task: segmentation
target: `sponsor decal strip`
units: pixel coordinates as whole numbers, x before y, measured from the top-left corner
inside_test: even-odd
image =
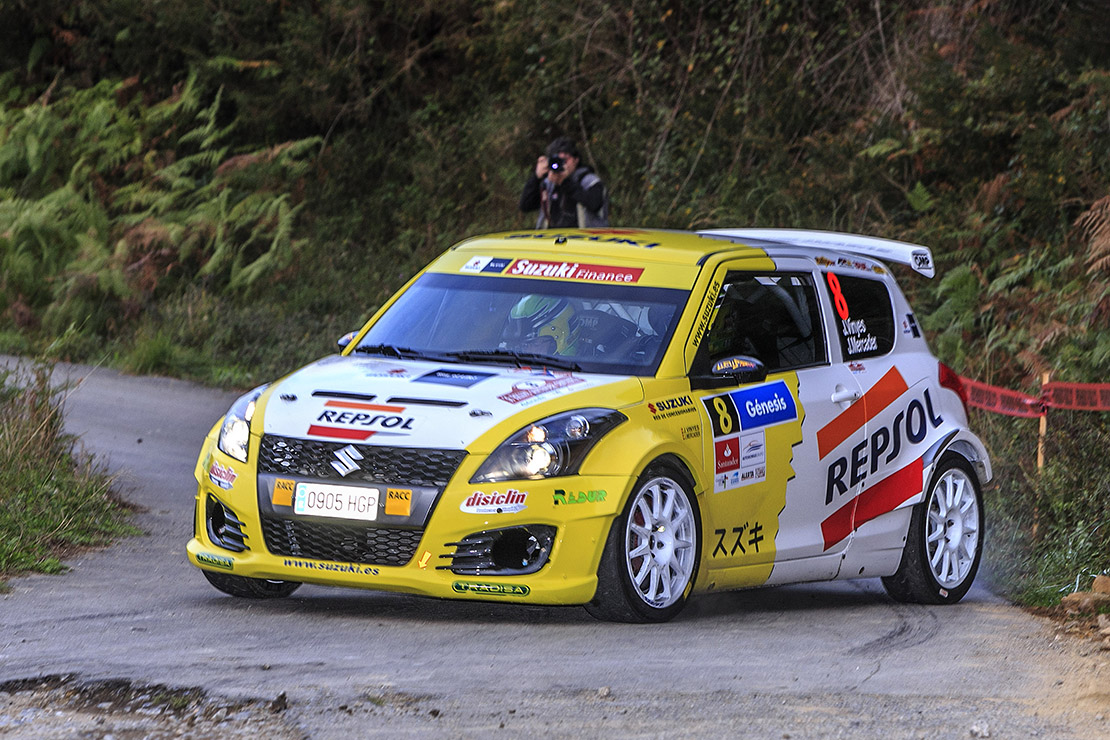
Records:
[[[295,492],[295,481],[288,479],[275,479],[274,488],[271,501],[274,505],[292,506]]]
[[[231,488],[238,476],[236,472],[229,466],[221,466],[218,461],[213,460],[208,472],[211,482],[223,489],[228,490]]]
[[[825,551],[845,539],[854,529],[867,522],[893,510],[903,503],[922,492],[923,460],[920,457],[905,467],[862,492],[856,499],[845,504],[823,521],[821,526]]]
[[[584,264],[575,262],[517,259],[509,266],[508,275],[514,275],[563,279],[594,282],[631,283],[638,282],[643,272],[643,268],[604,265]]]
[[[830,422],[817,433],[819,452],[819,458],[823,458],[834,449],[899,398],[909,388],[895,366],[866,392],[863,397]]]
[[[555,489],[553,495],[554,505],[558,506],[563,505],[573,505],[587,503],[604,502],[608,492],[604,490],[597,490],[570,492],[560,489]]]
[[[345,427],[327,426],[318,423],[310,426],[307,434],[348,440],[364,441],[376,433],[390,435],[405,434],[411,431],[414,419],[399,415],[406,410],[404,406],[371,404],[351,401],[331,400],[325,403],[325,408],[316,419],[316,422],[326,422],[332,424],[349,424],[355,427]]]
[[[527,508],[526,502],[529,494],[515,489],[509,489],[504,493],[493,491],[488,493],[479,491],[475,492],[460,504],[460,510],[466,513],[489,514],[517,513]]]
[[[466,582],[457,581],[452,583],[452,590],[461,594],[473,594],[523,597],[530,593],[530,587],[522,584],[500,583]]]
[[[288,567],[333,572],[350,573],[364,575],[379,575],[379,570],[377,567],[365,566],[359,564],[349,563],[345,563],[347,564],[289,559],[284,559],[283,566]]]
[[[232,558],[224,556],[200,552],[195,556],[198,563],[220,568],[226,570],[234,570],[234,562]]]

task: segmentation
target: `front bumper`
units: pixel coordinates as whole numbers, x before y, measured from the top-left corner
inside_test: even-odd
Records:
[[[211,435],[197,463],[194,537],[187,545],[188,559],[198,568],[248,577],[400,592],[445,598],[510,601],[540,604],[583,604],[593,598],[597,583],[597,568],[612,522],[634,481],[627,476],[576,476],[501,484],[468,484],[481,459],[464,458],[443,486],[402,471],[376,471],[381,481],[349,481],[328,476],[328,486],[371,487],[379,492],[378,512],[374,522],[295,514],[290,486],[321,480],[304,472],[328,475],[325,469],[297,467],[290,473],[259,472],[254,465],[241,463],[219,452]],[[257,442],[249,459],[259,460]]]

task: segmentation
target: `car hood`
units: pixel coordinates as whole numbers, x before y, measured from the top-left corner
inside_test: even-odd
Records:
[[[463,365],[349,356],[331,356],[306,366],[274,384],[262,408],[262,429],[265,434],[376,445],[487,451],[516,429],[507,429],[478,448],[472,446],[487,430],[517,415],[521,424],[561,411],[594,406],[613,408],[642,402],[644,393],[637,377],[575,373],[544,368],[511,368],[483,365]],[[575,399],[552,400],[574,393]]]

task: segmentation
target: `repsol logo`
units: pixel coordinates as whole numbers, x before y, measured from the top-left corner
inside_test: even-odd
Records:
[[[374,426],[386,429],[412,430],[413,417],[405,417],[397,415],[375,414],[360,412],[325,410],[317,417],[316,421],[322,422],[360,426]]]
[[[903,451],[903,446],[919,444],[925,440],[930,430],[937,428],[943,423],[943,418],[935,413],[929,390],[925,388],[922,398],[911,400],[905,408],[897,413],[890,425],[877,428],[869,437],[852,448],[848,455],[837,458],[830,463],[827,470],[826,506],[833,501],[834,493],[841,495],[863,482],[868,476],[877,473],[880,467],[891,464]]]

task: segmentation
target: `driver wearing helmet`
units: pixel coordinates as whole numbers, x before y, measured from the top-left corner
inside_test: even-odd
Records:
[[[510,311],[508,338],[515,340],[518,351],[534,354],[572,356],[577,353],[578,329],[571,324],[576,311],[568,299],[554,296],[528,295],[520,299]]]

